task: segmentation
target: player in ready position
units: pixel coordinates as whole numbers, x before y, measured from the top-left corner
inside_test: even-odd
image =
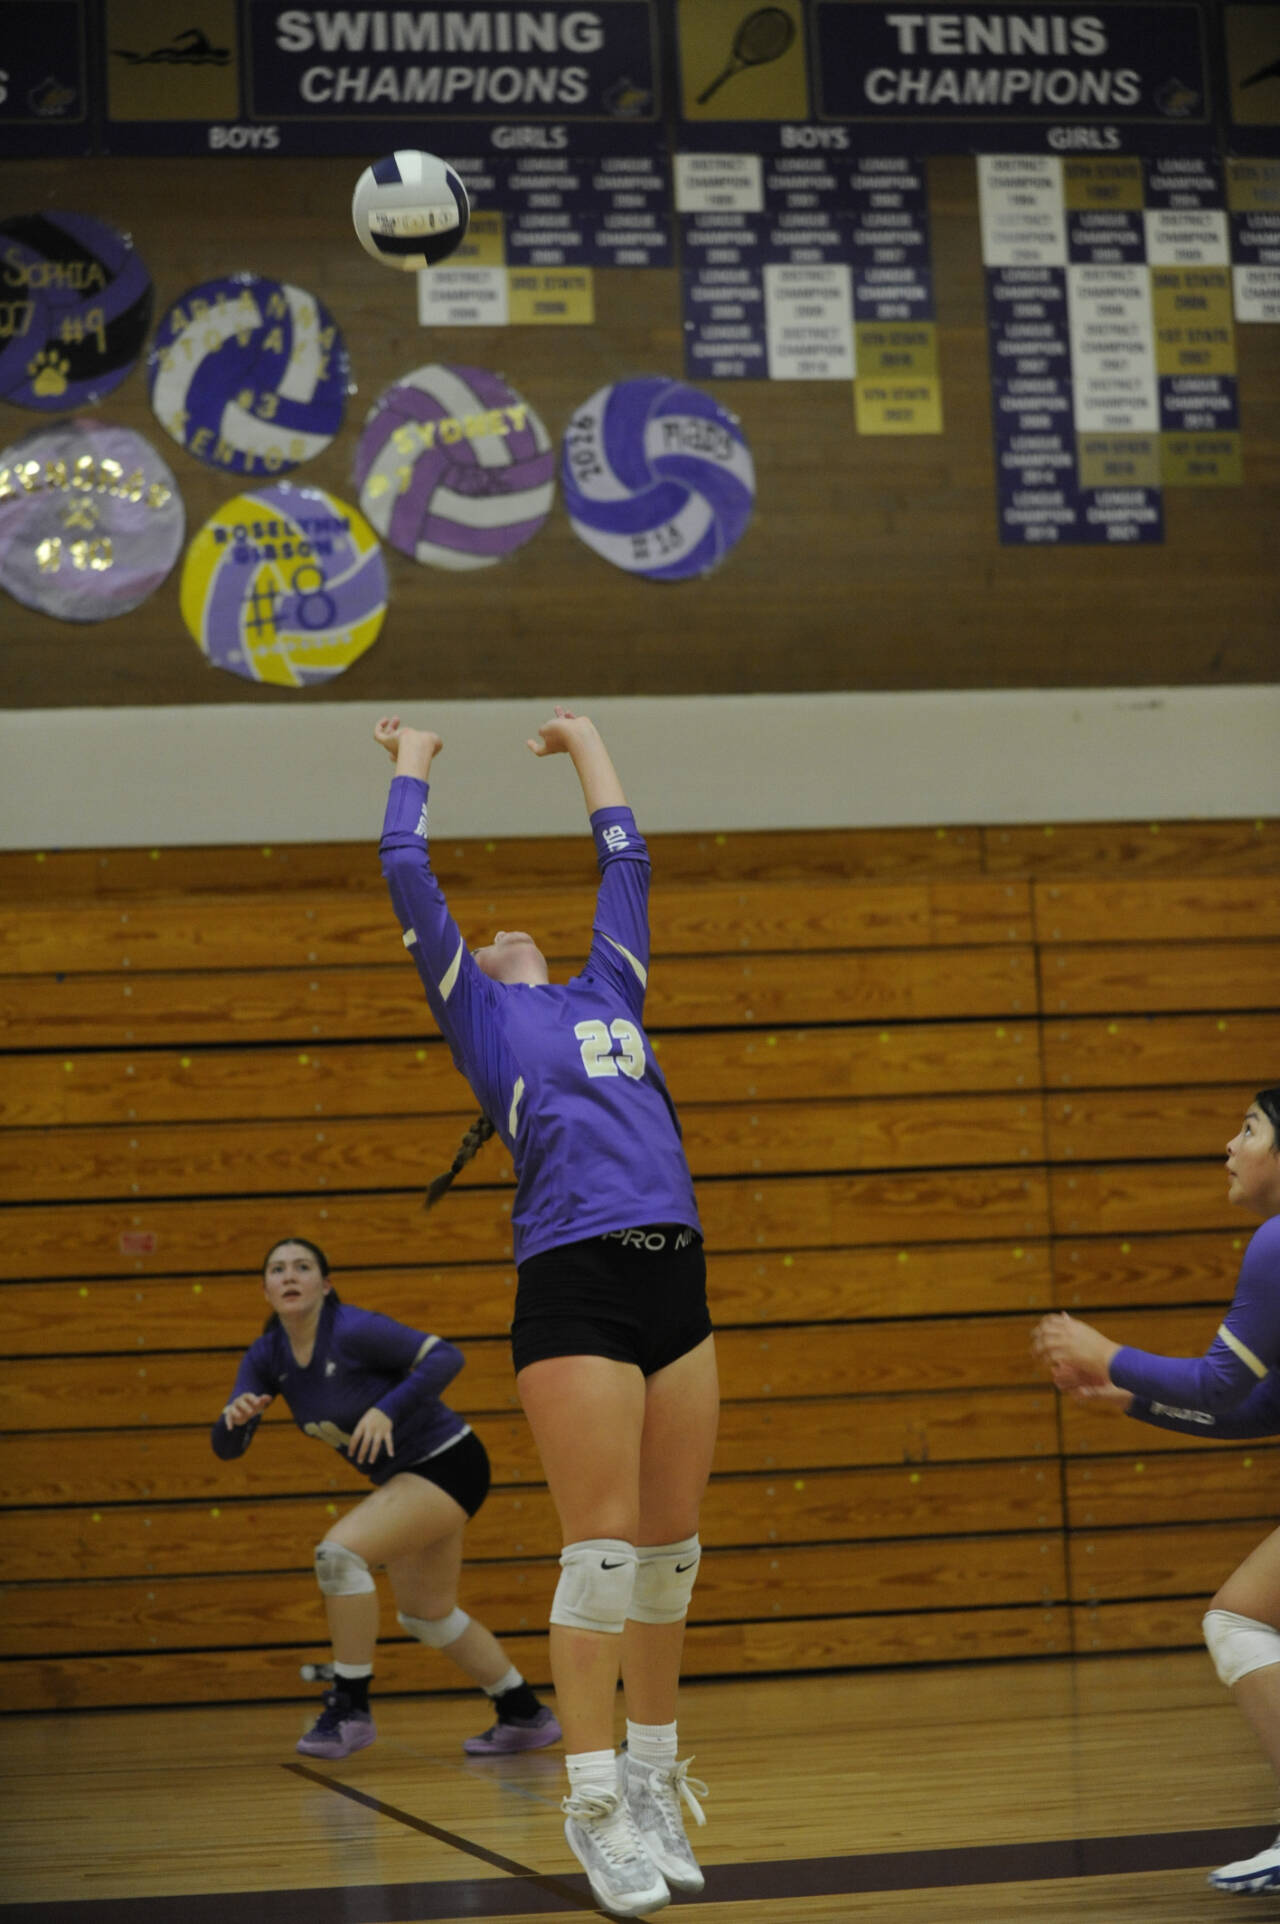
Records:
[[[1205,1357],[1190,1359],[1156,1356],[1114,1343],[1091,1326],[1063,1313],[1046,1317],[1038,1326],[1032,1346],[1050,1367],[1054,1384],[1086,1401],[1107,1403],[1151,1425],[1199,1436],[1232,1439],[1280,1434],[1280,1085],[1256,1095],[1239,1131],[1227,1145],[1228,1199],[1265,1219],[1246,1249],[1234,1298]],[[1206,1642],[1220,1679],[1228,1685],[1280,1778],[1280,1529],[1275,1529],[1232,1573],[1213,1598],[1203,1621]],[[1280,1889],[1280,1835],[1269,1848],[1210,1873],[1209,1883],[1222,1891],[1249,1892]]]
[[[376,1740],[369,1699],[380,1607],[371,1565],[385,1564],[403,1629],[447,1657],[492,1700],[498,1719],[488,1731],[463,1743],[469,1755],[498,1755],[550,1745],[560,1738],[559,1725],[510,1661],[491,1632],[456,1604],[465,1526],[484,1501],[489,1485],[488,1456],[475,1432],[439,1398],[465,1361],[456,1346],[378,1314],[341,1302],[332,1286],[325,1252],[305,1238],[289,1237],[274,1245],[264,1261],[263,1287],[272,1315],[239,1366],[231,1397],[212,1428],[212,1449],[223,1460],[243,1456],[270,1401],[281,1393],[303,1432],[332,1445],[377,1487],[332,1527],[315,1549],[315,1570],[332,1638],[334,1682],[315,1724],[296,1744],[300,1754],[334,1760],[366,1747]]]

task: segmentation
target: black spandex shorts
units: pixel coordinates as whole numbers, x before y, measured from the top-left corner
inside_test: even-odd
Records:
[[[490,1463],[484,1446],[475,1432],[468,1432],[435,1455],[405,1467],[407,1471],[435,1484],[460,1505],[469,1518],[475,1515],[485,1500],[490,1486]]]
[[[686,1226],[657,1224],[596,1236],[537,1254],[521,1263],[511,1331],[513,1360],[517,1373],[532,1362],[565,1355],[592,1354],[636,1365],[648,1377],[700,1344],[712,1332],[706,1296],[706,1264],[701,1238]]]

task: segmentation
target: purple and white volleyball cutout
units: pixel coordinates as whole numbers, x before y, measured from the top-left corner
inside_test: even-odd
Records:
[[[185,528],[185,512],[172,472],[148,442],[131,430],[87,419],[75,418],[38,430],[0,452],[0,584],[20,602],[43,613],[68,621],[101,621],[129,612],[147,599],[164,580],[179,555]]]
[[[182,447],[207,465],[233,474],[264,478],[286,472],[325,449],[341,427],[348,379],[348,358],[341,334],[322,302],[304,290],[260,276],[240,274],[189,288],[161,319],[148,359],[151,403],[158,420]]]
[[[95,217],[75,212],[47,211],[0,219],[0,398],[42,412],[62,412],[97,403],[126,378],[141,355],[152,316],[155,289],[130,237]]]
[[[585,543],[618,568],[656,580],[678,580],[705,574],[719,565],[744,534],[755,504],[755,475],[751,455],[737,420],[710,396],[687,384],[659,376],[629,379],[598,390],[573,416],[565,435],[560,468],[565,501],[574,530]]]
[[[354,474],[364,515],[390,544],[420,563],[456,571],[490,567],[529,541],[543,527],[553,504],[555,457],[549,435],[535,411],[498,375],[473,367],[431,364],[405,375],[378,398],[366,420],[356,451]]]

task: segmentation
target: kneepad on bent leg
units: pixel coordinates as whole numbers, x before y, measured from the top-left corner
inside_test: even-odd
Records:
[[[339,1543],[326,1539],[317,1545],[314,1552],[315,1575],[322,1594],[337,1596],[362,1594],[375,1591],[376,1585],[367,1563],[362,1557]]]
[[[1207,1647],[1220,1680],[1229,1687],[1256,1670],[1280,1663],[1280,1633],[1272,1625],[1225,1610],[1215,1608],[1208,1611],[1201,1622]]]
[[[623,1630],[636,1577],[637,1553],[632,1544],[616,1539],[588,1539],[565,1546],[560,1557],[561,1570],[550,1614],[552,1625],[621,1635]]]
[[[457,1640],[469,1626],[471,1620],[466,1612],[456,1606],[449,1614],[439,1619],[420,1619],[398,1611],[397,1619],[402,1628],[411,1636],[429,1646],[438,1649],[443,1649]]]
[[[639,1622],[657,1624],[680,1621],[687,1615],[700,1561],[701,1547],[697,1534],[679,1542],[657,1546],[642,1546],[637,1549],[638,1566],[628,1615]]]

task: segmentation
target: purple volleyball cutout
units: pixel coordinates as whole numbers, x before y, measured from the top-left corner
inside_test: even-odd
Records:
[[[125,614],[143,603],[164,581],[176,561],[185,531],[185,511],[172,471],[147,441],[131,430],[77,416],[39,429],[0,452],[0,585],[24,605],[65,621],[97,622]]]
[[[719,565],[743,536],[755,505],[755,477],[752,457],[737,420],[708,395],[691,386],[662,377],[640,377],[600,389],[574,414],[565,435],[560,469],[566,504],[575,533],[602,557],[623,570],[655,580],[679,580],[706,574]]]
[[[77,212],[48,211],[0,219],[0,398],[42,412],[64,412],[95,404],[122,383],[141,356],[153,311],[155,289],[131,238],[98,218]]]
[[[404,376],[379,397],[367,418],[357,446],[354,474],[363,513],[387,542],[420,563],[453,571],[474,570],[494,565],[528,542],[544,525],[554,500],[555,455],[548,433],[535,411],[497,374],[471,367],[430,363]]]

